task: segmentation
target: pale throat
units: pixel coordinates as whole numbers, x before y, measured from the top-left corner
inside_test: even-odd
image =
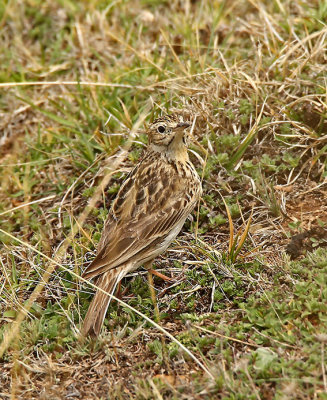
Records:
[[[163,155],[169,160],[174,160],[184,162],[188,161],[189,159],[187,151],[187,147],[185,145],[182,140],[177,141],[175,140],[168,146],[163,145],[159,145],[152,143],[150,145],[150,149]]]

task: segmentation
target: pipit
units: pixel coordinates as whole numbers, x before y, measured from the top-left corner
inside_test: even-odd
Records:
[[[129,174],[123,183],[113,203],[104,227],[95,258],[82,274],[84,278],[89,279],[94,278],[96,285],[109,293],[113,294],[117,284],[127,274],[142,266],[150,268],[153,260],[160,254],[164,252],[180,231],[186,219],[194,208],[202,193],[201,184],[198,174],[189,159],[187,151],[188,135],[186,129],[190,125],[183,121],[182,116],[174,114],[160,117],[151,124],[147,132],[149,143],[142,159]],[[95,336],[99,335],[110,301],[111,297],[98,290],[95,294],[87,312],[82,329],[82,334]]]

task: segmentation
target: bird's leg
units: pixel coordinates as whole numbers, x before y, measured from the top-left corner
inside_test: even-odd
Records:
[[[151,297],[154,308],[155,318],[157,323],[160,324],[160,316],[154,287],[153,280],[153,274],[154,274],[162,278],[162,275],[163,274],[154,273],[158,271],[156,271],[151,268],[152,266],[152,260],[144,265],[148,272],[148,281],[150,292]],[[173,374],[169,363],[168,354],[166,346],[165,337],[163,334],[161,337],[162,352],[163,360],[169,373],[169,376]],[[164,275],[163,276],[166,278],[170,279]]]
[[[167,276],[151,268],[150,268],[149,267],[148,272],[151,272],[152,274],[157,276],[165,281],[173,281],[174,279]],[[151,265],[149,266],[151,267]]]
[[[154,286],[153,281],[153,274],[154,270],[150,268],[153,266],[152,265],[152,261],[148,262],[143,266],[147,269],[148,273],[148,282],[151,298],[153,304],[156,321],[158,324],[160,321],[160,316],[158,307],[157,302]]]

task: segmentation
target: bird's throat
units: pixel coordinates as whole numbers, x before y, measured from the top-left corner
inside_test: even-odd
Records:
[[[174,160],[184,162],[188,161],[189,157],[188,158],[187,148],[182,139],[176,140],[176,138],[174,138],[171,143],[167,146],[163,146],[154,144],[150,144],[150,147],[151,151],[159,153],[163,156],[169,160]]]

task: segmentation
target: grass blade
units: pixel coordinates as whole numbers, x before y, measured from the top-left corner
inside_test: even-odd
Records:
[[[261,108],[260,114],[259,115],[256,119],[255,123],[247,135],[238,147],[234,154],[231,157],[229,162],[226,167],[228,168],[226,169],[233,169],[242,157],[248,147],[252,142],[256,135],[257,135],[258,131],[259,124],[261,120],[264,108],[266,102],[266,98]]]
[[[229,238],[229,247],[228,251],[230,255],[233,249],[234,237],[234,228],[232,218],[227,204],[224,198],[221,196],[225,206],[228,218],[229,224],[230,237]]]
[[[241,250],[247,237],[252,219],[253,209],[254,208],[252,208],[250,216],[248,220],[244,231],[240,238],[240,240],[235,251],[235,259]]]

